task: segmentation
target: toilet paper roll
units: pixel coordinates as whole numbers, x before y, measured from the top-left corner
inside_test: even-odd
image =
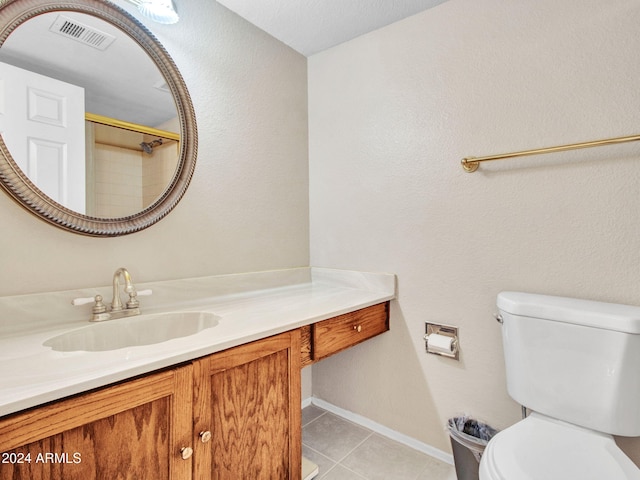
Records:
[[[449,336],[442,335],[433,333],[427,336],[427,351],[431,353],[435,353],[448,355],[452,355],[454,352],[454,338]]]

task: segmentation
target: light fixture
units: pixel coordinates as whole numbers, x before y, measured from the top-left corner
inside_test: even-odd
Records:
[[[172,0],[138,0],[132,3],[136,3],[141,14],[154,21],[163,24],[174,24],[178,22],[179,18],[178,14],[173,5]]]

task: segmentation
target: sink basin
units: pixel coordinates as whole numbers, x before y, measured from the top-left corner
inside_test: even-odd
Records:
[[[193,335],[203,330],[215,327],[221,318],[211,312],[176,312],[137,316],[100,322],[50,338],[43,345],[62,352],[85,351],[95,352],[115,350],[123,348],[155,344],[182,337]]]

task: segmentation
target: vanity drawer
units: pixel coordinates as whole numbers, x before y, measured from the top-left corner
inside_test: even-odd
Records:
[[[385,302],[316,323],[311,326],[311,355],[314,362],[343,350],[389,330],[389,303]]]

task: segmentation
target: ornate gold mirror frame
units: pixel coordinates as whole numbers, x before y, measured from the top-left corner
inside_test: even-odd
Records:
[[[54,201],[33,184],[13,159],[4,141],[0,137],[0,186],[21,206],[41,219],[67,231],[88,236],[111,237],[129,234],[145,229],[166,216],[178,203],[187,189],[195,168],[197,149],[197,129],[194,109],[184,81],[174,62],[157,39],[137,20],[122,9],[108,2],[99,0],[74,0],[54,1],[32,0],[0,0],[0,48],[15,29],[31,18],[48,12],[73,11],[95,16],[119,28],[131,37],[149,56],[162,74],[173,96],[178,114],[181,138],[178,165],[170,184],[155,202],[140,212],[122,218],[101,218],[88,216],[71,210]]]

